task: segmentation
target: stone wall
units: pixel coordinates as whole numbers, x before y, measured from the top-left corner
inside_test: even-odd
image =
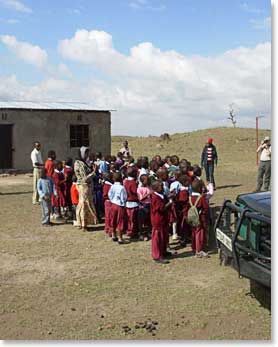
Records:
[[[30,158],[30,154],[33,148],[33,141],[39,141],[42,145],[42,151],[43,159],[47,160],[47,152],[52,149],[56,151],[57,159],[63,160],[69,157],[76,158],[78,153],[78,148],[70,148],[70,125],[85,124],[89,124],[90,142],[91,151],[95,152],[99,151],[106,155],[111,153],[111,113],[108,111],[94,111],[48,110],[7,109],[1,109],[0,114],[5,114],[5,119],[0,118],[0,124],[13,124],[13,169],[22,170],[28,170],[32,168],[32,164]]]

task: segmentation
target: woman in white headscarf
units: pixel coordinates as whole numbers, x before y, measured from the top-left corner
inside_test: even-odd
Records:
[[[91,169],[88,165],[89,155],[89,148],[84,146],[80,147],[80,159],[77,159],[74,164],[74,168],[75,174],[77,178],[77,187],[79,194],[79,200],[76,211],[77,226],[84,231],[87,230],[88,225],[94,225],[98,223],[95,207],[92,200],[92,190],[91,185],[93,176],[95,175],[95,171]]]

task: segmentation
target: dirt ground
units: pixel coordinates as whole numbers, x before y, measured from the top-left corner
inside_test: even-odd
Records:
[[[249,280],[239,279],[237,274],[232,268],[219,266],[218,255],[212,253],[209,259],[197,259],[190,256],[189,248],[181,249],[169,265],[159,265],[152,262],[150,255],[150,242],[136,242],[126,245],[116,245],[105,239],[102,225],[87,233],[76,230],[69,224],[61,224],[49,229],[40,226],[40,207],[31,205],[31,178],[24,176],[0,178],[1,258],[1,280],[0,335],[1,339],[29,339],[36,340],[47,339],[62,340],[79,339],[87,340],[94,339],[221,339],[270,339],[271,317],[268,310],[260,306],[259,302],[250,295]],[[156,327],[148,330],[144,326],[146,321],[152,321],[147,326]],[[224,195],[220,188],[217,194]]]
[[[23,175],[0,178],[0,240],[1,244],[0,267],[0,339],[25,340],[68,340],[75,339],[84,340],[99,339],[110,340],[129,339],[154,340],[158,339],[203,340],[262,340],[271,339],[271,312],[262,306],[250,293],[249,280],[239,278],[237,272],[229,267],[219,266],[218,254],[212,251],[209,259],[197,259],[191,256],[189,247],[177,250],[177,254],[168,265],[155,264],[151,259],[150,250],[151,242],[135,242],[125,245],[118,245],[105,238],[102,225],[95,227],[94,231],[85,233],[74,228],[69,224],[60,224],[51,228],[40,227],[41,207],[31,205],[32,178]],[[234,143],[240,147],[247,137],[238,131],[238,142],[233,141],[227,148],[222,146],[222,160],[216,173],[216,179],[218,188],[212,200],[212,208],[217,211],[225,196],[234,199],[240,193],[253,191],[256,181],[256,167],[249,146],[241,155],[233,147],[229,150],[239,156],[244,155],[244,164],[235,166],[229,157],[224,155]],[[142,151],[148,144],[139,139],[142,143]],[[219,139],[224,137],[221,132]]]

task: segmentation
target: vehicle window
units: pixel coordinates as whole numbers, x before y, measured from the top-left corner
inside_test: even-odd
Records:
[[[219,222],[218,226],[223,232],[232,237],[232,234],[236,231],[239,219],[239,213],[235,211],[233,211],[227,207],[226,207]]]
[[[267,257],[271,257],[271,225],[267,223],[261,223],[260,229],[259,248],[259,253]]]
[[[254,219],[245,218],[242,223],[238,236],[237,241],[239,242],[247,248],[260,254],[267,257],[271,257],[271,225]]]
[[[243,219],[240,229],[238,237],[238,240],[246,247],[258,252],[258,238],[260,234],[260,222],[256,220],[252,219],[248,219],[247,217]]]

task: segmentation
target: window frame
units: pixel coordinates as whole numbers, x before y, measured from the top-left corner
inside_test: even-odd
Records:
[[[78,147],[84,146],[89,147],[90,145],[90,135],[89,137],[90,125],[88,124],[70,124],[69,129],[69,140],[70,148],[80,148]]]

